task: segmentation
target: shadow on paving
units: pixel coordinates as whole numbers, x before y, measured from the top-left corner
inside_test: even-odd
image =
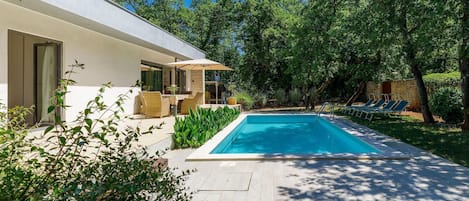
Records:
[[[467,200],[469,197],[469,170],[461,166],[435,158],[430,158],[433,156],[421,156],[411,160],[403,160],[343,161],[295,161],[292,167],[297,168],[306,169],[306,175],[312,176],[301,176],[294,174],[287,175],[287,177],[295,179],[297,182],[294,187],[288,186],[278,186],[278,192],[283,198],[296,200],[307,199],[339,200],[350,199],[367,200],[371,199],[388,200],[415,200],[419,199],[432,200]]]
[[[280,197],[286,200],[300,200],[304,199],[323,200],[444,200],[469,200],[469,169],[419,149],[378,133],[368,128],[346,121],[342,121],[346,126],[342,129],[351,129],[378,140],[392,148],[412,156],[411,160],[292,160],[289,166],[296,174],[286,174],[287,180],[292,181],[294,185],[280,185],[276,187]],[[297,174],[302,171],[301,175]]]

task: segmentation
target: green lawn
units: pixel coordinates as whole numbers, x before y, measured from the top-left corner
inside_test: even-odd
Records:
[[[396,117],[389,118],[385,117],[378,118],[371,121],[345,115],[351,120],[357,123],[378,131],[384,134],[398,139],[404,142],[415,146],[467,167],[469,167],[469,132],[461,132],[461,129],[457,128],[449,128],[436,125],[427,125],[418,120],[404,116],[402,118]]]

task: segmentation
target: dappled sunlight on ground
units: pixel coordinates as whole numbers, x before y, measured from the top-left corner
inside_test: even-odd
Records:
[[[295,161],[290,167],[292,171],[300,171],[304,175],[299,177],[298,173],[287,175],[288,178],[296,181],[294,186],[283,185],[277,186],[281,195],[293,199],[317,198],[330,200],[334,199],[347,200],[345,199],[372,200],[463,200],[468,198],[469,194],[469,186],[468,169],[446,161],[440,160],[436,157],[432,156],[417,157],[411,160],[399,160],[353,161]]]
[[[405,111],[400,114],[403,116],[407,116],[412,118],[417,119],[423,122],[423,118],[422,113],[410,111]],[[436,116],[434,116],[434,120],[438,122],[444,122],[440,117]]]

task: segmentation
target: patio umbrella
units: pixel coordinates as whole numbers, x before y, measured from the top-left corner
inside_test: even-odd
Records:
[[[204,59],[200,59],[181,61],[168,63],[168,65],[174,66],[177,68],[185,70],[202,70],[203,87],[204,89],[203,91],[205,95],[205,70],[217,70],[230,71],[234,70],[218,62],[203,58]],[[216,85],[216,103],[218,103],[218,88]],[[203,100],[205,104],[205,96],[203,96]]]
[[[190,60],[168,63],[168,65],[176,66],[178,68],[186,70],[217,70],[230,71],[234,70],[218,62],[207,59],[196,59],[194,60]]]

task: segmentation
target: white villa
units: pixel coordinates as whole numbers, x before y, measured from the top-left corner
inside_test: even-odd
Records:
[[[9,107],[36,105],[35,114],[28,120],[32,123],[47,121],[46,109],[48,105],[47,101],[53,91],[69,66],[77,60],[85,65],[85,69],[73,75],[72,79],[78,81],[76,85],[70,88],[71,93],[66,96],[66,104],[73,106],[62,114],[67,121],[73,120],[77,113],[97,94],[97,90],[103,83],[110,82],[115,86],[106,92],[105,100],[112,103],[117,95],[125,92],[138,80],[144,81],[144,90],[157,91],[164,91],[164,87],[173,84],[180,86],[181,93],[189,93],[204,92],[202,71],[186,70],[177,70],[173,67],[164,64],[171,62],[193,59],[205,58],[205,53],[199,49],[154,25],[109,0],[0,0],[0,102],[5,104]],[[129,100],[124,106],[128,113],[134,113],[134,100]]]

